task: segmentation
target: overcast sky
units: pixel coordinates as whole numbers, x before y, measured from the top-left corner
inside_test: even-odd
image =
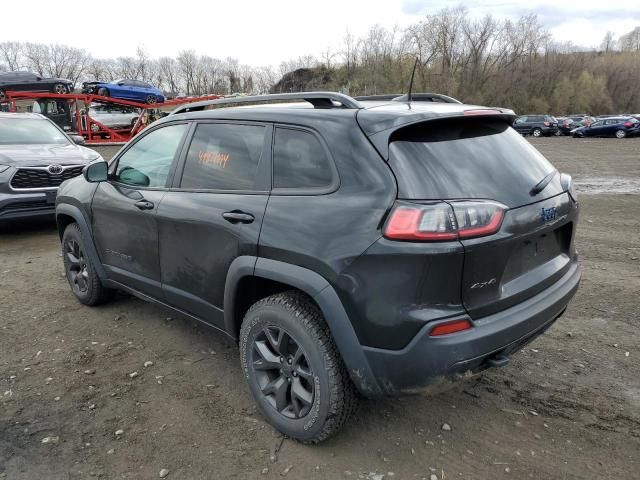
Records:
[[[232,56],[249,65],[277,65],[280,61],[311,53],[317,55],[329,46],[339,46],[347,30],[356,35],[364,34],[374,24],[403,26],[419,21],[425,14],[433,13],[446,6],[465,5],[473,16],[482,16],[489,12],[496,17],[516,18],[530,12],[537,13],[542,24],[559,40],[587,46],[598,46],[607,30],[612,30],[617,37],[640,25],[640,1],[617,2],[598,0],[467,0],[461,1],[429,0],[296,0],[242,0],[238,1],[176,0],[171,1],[111,0],[104,2],[72,2],[59,9],[49,0],[30,0],[25,4],[13,1],[2,2],[2,24],[0,28],[0,41],[10,40],[68,44],[86,49],[96,57],[133,56],[139,44],[152,56],[175,55],[182,49],[194,49],[199,53],[221,58]]]

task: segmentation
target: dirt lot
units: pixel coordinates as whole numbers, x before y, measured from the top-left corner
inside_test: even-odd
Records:
[[[169,469],[168,479],[287,478],[455,479],[459,478],[638,479],[640,459],[640,140],[581,140],[548,137],[532,142],[562,170],[576,175],[583,190],[600,191],[589,185],[622,185],[636,194],[581,194],[582,212],[577,242],[584,268],[582,287],[565,315],[550,331],[513,358],[507,367],[490,371],[450,391],[431,398],[418,396],[363,403],[358,413],[340,435],[319,446],[309,447],[279,438],[257,413],[241,375],[237,349],[213,332],[136,299],[124,296],[104,307],[91,309],[76,303],[65,281],[54,224],[47,222],[15,223],[3,229],[0,238],[0,479],[158,478],[161,469]],[[105,158],[115,151],[104,149]]]

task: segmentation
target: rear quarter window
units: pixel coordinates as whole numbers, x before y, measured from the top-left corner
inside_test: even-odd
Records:
[[[276,129],[273,158],[273,188],[280,189],[293,189],[308,190],[325,189],[331,187],[334,181],[335,175],[332,163],[319,139],[312,133],[300,130],[280,127]]]
[[[389,164],[397,178],[399,199],[489,199],[498,201],[510,206],[519,206],[537,201],[530,194],[532,187],[554,169],[550,162],[504,121],[468,118],[433,121],[402,129],[391,136]],[[554,191],[551,185],[540,195],[544,198]]]

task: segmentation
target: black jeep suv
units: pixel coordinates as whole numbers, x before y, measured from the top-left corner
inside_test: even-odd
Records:
[[[85,168],[83,176],[63,183],[57,197],[57,217],[67,278],[78,300],[88,305],[99,304],[117,288],[158,303],[215,328],[239,342],[243,372],[260,411],[280,432],[304,442],[319,442],[338,430],[355,407],[357,394],[374,397],[417,391],[508,362],[508,356],[548,328],[564,311],[579,285],[580,269],[574,245],[578,208],[570,177],[559,174],[541,154],[511,128],[513,111],[442,102],[372,99],[361,102],[342,94],[316,92],[216,100],[188,105],[152,125],[123,148],[110,163],[96,162]],[[274,101],[282,104],[221,108],[230,104]]]

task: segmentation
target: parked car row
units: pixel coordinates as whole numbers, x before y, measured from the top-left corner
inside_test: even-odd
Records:
[[[530,135],[535,137],[548,136],[572,136],[576,138],[593,137],[611,137],[620,138],[640,136],[640,114],[634,115],[606,115],[595,117],[584,114],[577,114],[560,117],[555,117],[551,115],[525,115],[517,117],[512,125],[514,129],[523,135]]]

